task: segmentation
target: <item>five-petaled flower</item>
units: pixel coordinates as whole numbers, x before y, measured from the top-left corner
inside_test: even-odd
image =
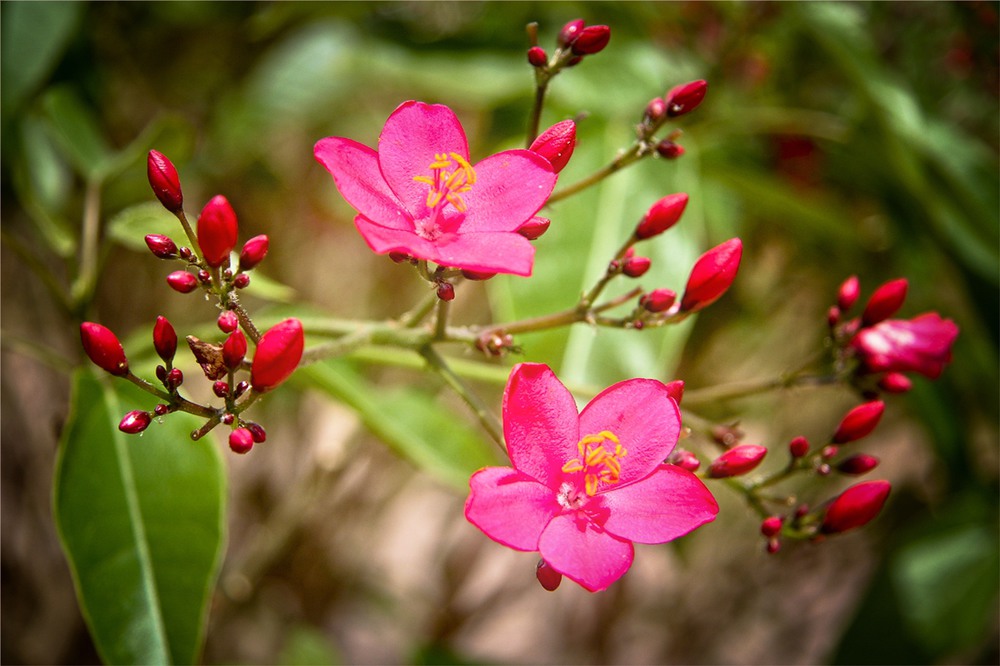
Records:
[[[537,551],[552,568],[591,591],[603,591],[630,568],[634,554],[633,543],[663,544],[715,519],[719,506],[700,479],[680,467],[663,463],[676,444],[680,430],[679,409],[663,383],[649,379],[632,379],[615,384],[598,395],[579,414],[573,397],[548,366],[524,362],[514,367],[505,390],[503,404],[504,433],[513,467],[487,467],[473,474],[465,510],[466,518],[495,541],[519,551]]]
[[[860,358],[862,371],[871,373],[884,372],[916,372],[935,380],[940,375],[944,367],[951,359],[951,348],[960,330],[953,321],[941,317],[935,311],[919,315],[909,320],[887,319],[869,327],[863,328],[850,343]]]
[[[528,150],[507,150],[471,165],[465,132],[454,113],[447,106],[408,101],[399,106],[387,120],[378,141],[378,151],[344,137],[330,137],[319,140],[314,149],[315,158],[330,172],[341,195],[359,212],[354,223],[372,250],[378,253],[401,253],[440,265],[472,271],[531,275],[535,248],[516,230],[534,217],[549,197],[557,179],[548,160]]]

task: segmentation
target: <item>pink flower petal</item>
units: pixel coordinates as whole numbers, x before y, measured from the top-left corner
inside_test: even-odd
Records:
[[[552,490],[513,469],[506,467],[492,467],[479,470],[470,479],[470,493],[465,506],[465,517],[492,539],[515,550],[536,551],[542,531],[559,509]]]
[[[648,477],[633,484],[610,490],[601,495],[609,514],[604,524],[605,529],[616,536],[639,543],[652,544],[664,543],[684,535],[715,518],[719,509],[717,502],[703,483],[693,474],[674,465],[663,465]]]
[[[324,166],[334,179],[337,189],[349,204],[366,217],[377,220],[381,225],[401,229],[413,229],[413,224],[400,202],[388,187],[379,169],[377,153],[370,148],[352,140],[338,137],[328,137],[317,142],[314,149],[315,158]]]
[[[542,533],[539,543],[540,555],[552,568],[578,583],[589,591],[596,592],[605,589],[621,577],[630,568],[634,555],[634,549],[631,542],[621,540],[574,514],[563,514],[552,519]]]
[[[578,455],[577,444],[579,437],[577,408],[573,397],[548,366],[534,363],[520,363],[513,368],[505,390],[502,408],[505,438],[512,463],[517,470],[554,489],[558,487],[563,475],[561,469],[564,464]]]
[[[442,265],[481,272],[504,273],[525,276],[531,276],[535,248],[528,240],[516,233],[498,232],[484,232],[456,235],[443,242],[439,239],[434,245],[434,253],[424,257]]]
[[[649,379],[630,379],[616,384],[606,389],[591,401],[580,414],[580,434],[584,436],[609,431],[617,436],[627,453],[621,460],[621,474],[617,485],[600,484],[598,492],[619,487],[646,477],[665,460],[676,444],[680,430],[680,417],[676,403],[671,399],[665,385],[658,381]]]
[[[378,141],[378,159],[382,174],[392,190],[411,214],[418,215],[423,208],[427,197],[428,185],[413,179],[417,176],[431,176],[430,166],[436,159],[436,155],[454,152],[467,160],[469,156],[467,140],[463,129],[453,111],[446,106],[409,101],[400,105],[388,118]]]
[[[510,150],[493,155],[474,165],[477,181],[473,187],[462,196],[468,208],[467,216],[462,226],[462,233],[482,231],[514,231],[539,211],[551,193],[557,178],[547,160],[528,150]]]
[[[428,253],[432,253],[436,250],[434,244],[420,237],[411,229],[399,229],[387,227],[362,215],[357,215],[354,221],[358,230],[373,251],[380,254],[385,254],[389,252],[400,252],[422,258],[428,258]]]

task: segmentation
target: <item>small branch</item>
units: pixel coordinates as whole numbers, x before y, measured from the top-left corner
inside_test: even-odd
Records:
[[[566,198],[592,186],[611,175],[651,153],[647,149],[646,144],[637,140],[629,149],[621,153],[611,162],[592,174],[573,184],[554,192],[549,198],[546,205],[553,203]]]
[[[502,432],[502,428],[498,420],[481,400],[447,364],[443,358],[428,344],[420,352],[427,361],[429,366],[439,374],[459,396],[463,399],[476,415],[480,423],[505,454],[507,453]]]

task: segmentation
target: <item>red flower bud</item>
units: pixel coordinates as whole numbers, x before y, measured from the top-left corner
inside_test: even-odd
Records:
[[[174,241],[165,235],[157,234],[148,234],[144,239],[150,251],[157,257],[163,259],[171,259],[178,256],[178,249]]]
[[[482,281],[490,279],[496,276],[496,273],[490,272],[482,272],[465,269],[461,269],[462,276],[471,281]]]
[[[595,54],[603,50],[609,42],[610,38],[610,28],[606,25],[597,25],[593,26],[586,26],[578,33],[571,45],[572,52],[578,56]]]
[[[667,394],[680,406],[683,396],[685,384],[683,380],[675,380],[666,384]]]
[[[574,150],[576,143],[576,129],[574,120],[564,120],[550,127],[540,134],[532,143],[529,149],[543,157],[551,163],[554,173],[559,173],[567,164]]]
[[[688,195],[684,193],[677,193],[664,197],[652,205],[638,225],[634,233],[638,239],[647,239],[662,233],[676,224],[683,213],[688,202]]]
[[[453,285],[448,282],[440,282],[437,286],[436,294],[439,299],[447,302],[452,301],[455,297],[455,290]]]
[[[840,533],[866,524],[876,517],[881,510],[891,490],[891,484],[884,480],[865,482],[852,486],[847,489],[831,502],[826,511],[821,528],[822,532],[827,534]]]
[[[148,152],[147,163],[147,170],[148,180],[154,194],[163,206],[172,213],[177,213],[183,209],[183,197],[176,168],[165,156],[154,149]]]
[[[517,229],[517,233],[529,240],[535,240],[544,234],[548,229],[551,223],[549,219],[535,216],[524,223]]]
[[[643,119],[644,124],[649,125],[657,125],[665,119],[667,114],[667,109],[666,102],[661,97],[656,97],[649,102],[645,109]]]
[[[269,391],[284,381],[297,367],[302,355],[304,346],[304,336],[301,321],[293,318],[281,322],[264,333],[257,345],[251,369],[251,383],[254,389],[259,392]]]
[[[266,441],[266,432],[262,426],[254,422],[247,422],[245,425],[246,429],[249,430],[252,436],[254,443],[261,443]]]
[[[681,305],[681,311],[693,312],[704,308],[714,302],[726,292],[735,278],[742,257],[742,242],[738,237],[729,240],[710,250],[698,259],[689,277]]]
[[[113,332],[109,329],[99,324],[90,322],[85,322],[80,325],[81,340],[84,350],[93,363],[112,375],[121,376],[127,375],[129,368],[127,359],[121,344]]]
[[[197,221],[197,239],[203,257],[210,266],[217,267],[228,261],[230,253],[237,244],[238,224],[236,215],[228,201],[223,195],[217,195],[208,202],[203,209]]]
[[[217,325],[220,330],[225,333],[231,333],[237,329],[239,322],[237,315],[232,310],[227,310],[219,314],[217,321]]]
[[[903,304],[907,293],[908,283],[905,278],[899,278],[885,283],[878,288],[869,299],[862,315],[862,326],[871,326],[889,318],[899,310]]]
[[[791,456],[795,458],[800,458],[806,455],[810,449],[810,445],[807,439],[802,436],[794,437],[789,444],[789,451]]]
[[[554,569],[544,560],[540,560],[536,568],[536,577],[538,581],[544,589],[551,592],[558,588],[562,579],[562,574]]]
[[[912,389],[912,382],[908,377],[901,373],[897,372],[889,372],[878,383],[881,389],[889,393],[898,394],[907,392]]]
[[[701,462],[694,453],[684,449],[675,449],[668,458],[668,462],[681,468],[693,473],[699,469]]]
[[[711,463],[707,471],[709,478],[726,478],[746,474],[758,466],[767,453],[767,449],[763,446],[748,444],[737,446],[724,453]]]
[[[704,98],[707,91],[707,82],[703,80],[698,80],[676,86],[669,91],[664,97],[667,107],[667,112],[670,117],[677,117],[686,114],[698,107]]]
[[[574,42],[584,28],[585,22],[581,19],[576,19],[566,23],[562,28],[557,38],[557,44],[561,47],[569,46]]]
[[[241,331],[237,330],[230,334],[223,344],[222,352],[223,356],[223,361],[227,368],[231,370],[237,370],[245,357],[247,350],[247,342],[245,337]]]
[[[154,325],[153,332],[153,343],[156,351],[160,358],[166,363],[170,363],[174,357],[177,346],[177,336],[175,330],[167,319],[162,316],[158,316]]]
[[[668,159],[675,159],[684,155],[686,151],[682,146],[668,139],[664,139],[659,142],[656,147],[657,153],[662,157]]]
[[[225,398],[229,393],[229,385],[226,381],[218,380],[213,383],[213,392],[217,397],[221,398]]]
[[[240,273],[233,278],[233,286],[238,289],[243,289],[250,285],[250,276],[245,273]]]
[[[877,425],[884,412],[884,401],[872,401],[857,406],[848,412],[839,425],[832,439],[833,443],[842,444],[852,442],[860,439],[871,433]]]
[[[643,295],[639,302],[642,307],[649,312],[656,313],[666,312],[676,301],[677,296],[674,291],[667,289],[657,289]]]
[[[647,257],[631,257],[625,259],[622,267],[622,271],[627,277],[638,278],[647,272],[651,265],[651,260]]]
[[[860,453],[851,456],[840,462],[836,467],[841,473],[853,475],[861,475],[867,473],[876,467],[880,461],[877,457],[866,454]]]
[[[548,57],[544,49],[538,46],[535,46],[528,49],[527,55],[528,62],[535,67],[544,67],[547,63]]]
[[[762,535],[769,538],[778,535],[781,531],[783,520],[780,516],[770,516],[762,521],[760,528]]]
[[[148,412],[139,410],[135,410],[126,414],[120,422],[118,427],[121,432],[128,434],[137,434],[145,430],[150,424],[152,420],[152,415]]]
[[[860,294],[860,284],[857,276],[850,276],[840,286],[838,292],[837,305],[841,311],[847,311],[851,309],[856,302]]]
[[[173,368],[167,372],[163,382],[165,387],[170,391],[176,390],[183,382],[183,372],[178,368]]]
[[[189,293],[197,288],[198,284],[197,278],[192,274],[183,270],[175,271],[169,274],[166,279],[169,286],[176,291],[183,293]]]
[[[248,240],[244,245],[241,251],[239,259],[239,265],[241,270],[250,270],[263,260],[268,252],[269,244],[268,236],[264,235],[258,235]]]
[[[245,428],[237,428],[231,432],[228,439],[229,445],[232,451],[238,454],[244,454],[250,451],[254,443],[251,432]]]

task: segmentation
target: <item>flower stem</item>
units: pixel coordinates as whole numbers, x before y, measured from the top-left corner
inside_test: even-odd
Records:
[[[426,359],[430,367],[440,375],[474,412],[480,423],[491,437],[506,454],[507,452],[502,433],[502,428],[498,420],[482,401],[448,365],[445,360],[432,346],[428,344],[420,350],[421,355]]]
[[[575,183],[553,193],[547,201],[547,205],[566,198],[598,183],[605,178],[652,153],[645,142],[637,140],[625,151],[616,156],[614,160],[597,171]]]

